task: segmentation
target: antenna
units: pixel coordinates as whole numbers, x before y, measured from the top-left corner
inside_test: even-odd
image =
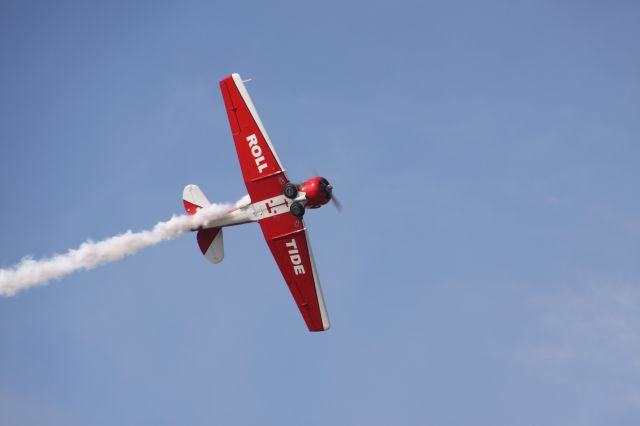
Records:
[[[252,78],[248,78],[250,79],[242,80],[243,83],[245,83],[249,82],[253,80]]]

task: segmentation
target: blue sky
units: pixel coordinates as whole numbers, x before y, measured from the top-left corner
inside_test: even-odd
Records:
[[[332,324],[329,333],[308,334],[257,226],[236,227],[225,233],[226,259],[216,267],[203,260],[191,235],[145,250],[137,255],[0,301],[0,424],[40,425],[243,424],[588,425],[636,425],[640,414],[640,261],[640,203],[637,186],[640,176],[640,58],[637,2],[520,1],[457,2],[136,2],[3,2],[0,8],[0,183],[2,189],[0,267],[10,267],[26,255],[43,257],[131,229],[142,230],[181,211],[181,191],[186,184],[196,183],[215,201],[236,201],[245,191],[217,82],[234,71],[254,80],[247,86],[291,179],[305,179],[317,170],[331,180],[345,207],[340,215],[331,207],[309,213],[307,220]]]

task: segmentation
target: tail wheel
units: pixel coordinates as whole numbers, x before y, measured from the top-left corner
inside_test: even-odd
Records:
[[[295,199],[298,194],[298,190],[296,186],[292,183],[287,183],[284,187],[283,191],[285,196],[291,199]]]
[[[304,215],[305,211],[305,207],[299,202],[293,202],[290,208],[290,213],[296,217],[300,218]]]

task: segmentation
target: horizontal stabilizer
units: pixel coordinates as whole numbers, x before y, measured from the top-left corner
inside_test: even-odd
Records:
[[[183,201],[186,213],[192,215],[196,213],[199,208],[205,207],[211,204],[207,198],[198,186],[192,184],[186,186],[183,191]]]
[[[204,256],[214,264],[220,263],[224,257],[224,249],[223,232],[222,228],[210,228],[199,230],[197,234],[197,239],[199,247]]]
[[[224,245],[222,228],[218,228],[198,229],[197,236],[197,241],[202,254],[210,261],[216,264],[221,262],[224,257]],[[198,210],[211,204],[200,188],[196,185],[187,185],[183,191],[183,201],[185,210],[188,215],[194,215]]]

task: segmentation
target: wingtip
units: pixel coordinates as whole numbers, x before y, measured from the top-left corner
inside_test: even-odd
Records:
[[[323,327],[317,328],[309,327],[309,331],[314,333],[326,331],[330,329],[331,327],[331,325],[329,321],[327,319],[326,323],[324,320],[322,326]]]
[[[326,331],[330,329],[331,328],[331,324],[328,318],[323,318],[323,323],[324,331]]]

